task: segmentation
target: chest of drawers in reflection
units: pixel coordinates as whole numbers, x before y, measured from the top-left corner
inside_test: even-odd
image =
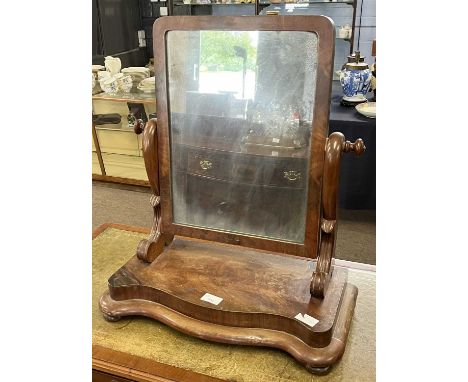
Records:
[[[292,242],[300,242],[304,240],[305,217],[308,174],[310,123],[304,123],[291,119],[281,133],[269,123],[248,119],[216,116],[171,113],[172,137],[172,171],[174,207],[174,217],[178,217],[185,224],[201,227],[211,227],[232,232],[248,232],[253,236],[289,238]]]

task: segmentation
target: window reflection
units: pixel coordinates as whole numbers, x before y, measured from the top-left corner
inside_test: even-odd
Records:
[[[168,35],[168,72],[174,223],[204,227],[300,243],[304,241],[307,192],[307,180],[310,145],[310,131],[315,93],[317,42],[316,35],[308,32],[292,32],[170,31]]]

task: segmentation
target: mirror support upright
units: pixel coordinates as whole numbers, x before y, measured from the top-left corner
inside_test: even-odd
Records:
[[[338,196],[340,165],[342,153],[354,151],[358,156],[364,153],[365,149],[364,143],[362,139],[358,139],[353,143],[346,141],[344,135],[338,132],[334,132],[328,137],[325,147],[325,157],[322,190],[322,216],[320,224],[321,235],[316,268],[312,276],[310,287],[311,295],[318,298],[323,298],[332,273],[333,260],[334,256],[337,230],[337,214]]]
[[[160,198],[159,175],[158,147],[157,126],[157,119],[150,119],[147,123],[143,130],[143,156],[148,177],[153,194],[150,199],[150,203],[153,209],[154,214],[151,232],[148,238],[140,241],[137,248],[136,252],[139,259],[144,261],[150,264],[163,250],[165,245],[169,245],[173,239],[173,235],[161,234],[161,211]]]

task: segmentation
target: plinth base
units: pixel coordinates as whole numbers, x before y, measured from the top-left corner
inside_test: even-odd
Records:
[[[357,288],[346,282],[348,272],[342,268],[334,270],[325,298],[321,300],[310,296],[309,286],[315,262],[309,259],[277,254],[196,240],[176,238],[152,264],[142,262],[135,256],[109,279],[109,290],[101,298],[99,307],[107,320],[116,320],[123,316],[140,315],[150,317],[189,335],[216,342],[279,348],[287,352],[313,373],[325,373],[343,354],[351,322],[357,295]],[[296,318],[299,313],[314,317],[319,322],[308,324]],[[219,302],[215,298],[211,303],[200,299],[207,293],[223,299]]]

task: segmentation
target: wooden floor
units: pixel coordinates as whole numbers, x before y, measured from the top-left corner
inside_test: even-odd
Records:
[[[152,222],[152,210],[149,203],[150,189],[148,188],[105,183],[94,181],[93,186],[93,229],[105,223],[116,223],[146,227],[150,227]],[[339,223],[336,254],[338,259],[369,264],[376,264],[375,237],[375,211],[339,210]]]

